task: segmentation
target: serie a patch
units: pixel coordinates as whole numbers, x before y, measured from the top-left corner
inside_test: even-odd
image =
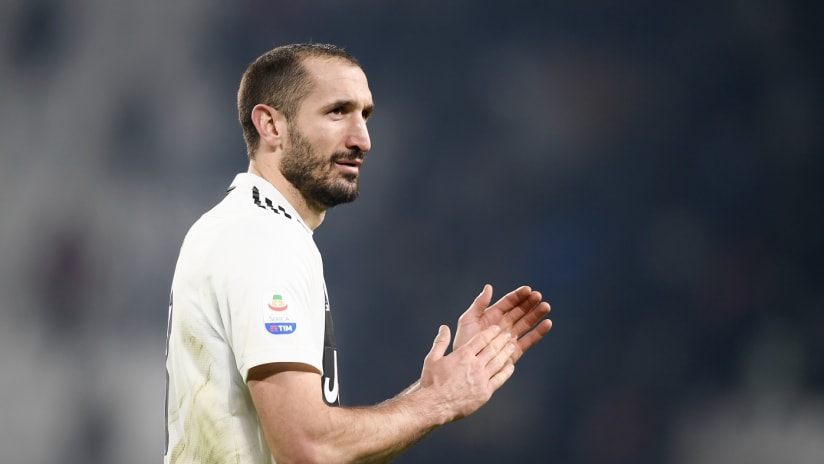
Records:
[[[291,319],[288,304],[282,293],[274,293],[269,301],[266,305],[264,310],[264,324],[267,331],[274,335],[287,335],[295,332],[298,324]]]

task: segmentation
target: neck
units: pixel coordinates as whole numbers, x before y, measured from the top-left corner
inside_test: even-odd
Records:
[[[286,199],[295,209],[303,221],[311,230],[315,230],[323,221],[325,217],[326,209],[309,201],[283,176],[278,168],[274,166],[268,166],[253,159],[250,161],[248,172],[262,178],[272,184]]]

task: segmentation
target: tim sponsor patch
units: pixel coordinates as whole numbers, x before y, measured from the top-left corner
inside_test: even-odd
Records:
[[[295,332],[297,327],[297,323],[293,321],[288,314],[288,305],[282,293],[273,294],[264,311],[264,324],[267,331],[274,335],[287,335]]]
[[[289,334],[293,333],[296,329],[296,323],[284,322],[278,322],[276,323],[265,323],[266,328],[271,334],[278,335],[282,335]]]

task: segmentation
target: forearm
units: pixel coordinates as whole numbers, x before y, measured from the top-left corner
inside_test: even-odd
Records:
[[[437,427],[447,421],[448,414],[434,403],[431,396],[419,389],[417,382],[396,397],[371,407],[341,408],[325,408],[322,421],[315,422],[317,427],[304,429],[304,436],[293,442],[302,444],[298,454],[292,454],[301,462],[348,463],[381,463],[389,461],[402,453]]]
[[[270,450],[278,463],[379,463],[391,460],[439,426],[470,414],[487,402],[491,396],[512,374],[514,368],[508,358],[515,346],[508,342],[510,335],[508,331],[496,336],[500,330],[496,325],[482,332],[447,357],[443,354],[450,341],[449,329],[442,325],[432,348],[424,361],[421,379],[392,399],[371,407],[347,408],[327,406],[317,393],[320,374],[293,366],[288,370],[271,369],[251,374],[248,384]]]

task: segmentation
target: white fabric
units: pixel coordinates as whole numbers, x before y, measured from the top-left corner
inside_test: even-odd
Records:
[[[227,196],[193,225],[183,242],[172,285],[167,360],[169,383],[167,414],[168,441],[165,463],[274,463],[268,449],[246,383],[247,372],[254,366],[277,362],[294,362],[308,364],[322,373],[325,318],[325,288],[320,254],[308,229],[291,206],[271,184],[253,174],[238,174]],[[258,189],[258,202],[253,199],[253,187]]]

